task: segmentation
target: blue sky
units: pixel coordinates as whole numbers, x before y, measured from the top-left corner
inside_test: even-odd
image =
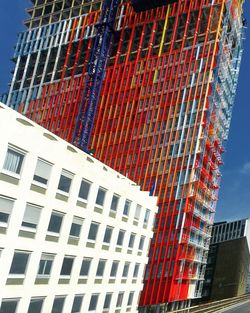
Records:
[[[216,220],[225,220],[241,218],[250,216],[250,91],[250,28],[246,30],[246,39],[244,43],[244,51],[236,99],[231,127],[228,141],[224,158],[225,163],[222,172],[221,188],[219,194],[219,199],[217,207]],[[27,0],[0,0],[0,91],[1,93],[7,90],[7,85],[10,80],[11,76],[10,72],[13,66],[10,60],[13,54],[15,44],[18,32],[24,29],[22,22],[27,16],[24,9],[31,6],[31,2]],[[250,6],[247,0],[244,9],[244,14],[250,25]]]

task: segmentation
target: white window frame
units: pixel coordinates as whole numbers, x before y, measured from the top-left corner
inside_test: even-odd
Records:
[[[53,164],[41,158],[38,158],[37,160],[36,167],[34,172],[33,179],[32,183],[35,185],[42,186],[40,187],[47,188],[51,175],[51,171],[52,171]],[[48,169],[48,174],[44,176],[47,176],[45,177],[44,177],[40,175],[36,175],[36,171],[40,170],[42,170],[38,168],[39,164],[39,162],[46,164],[45,165],[50,167],[49,171]],[[45,183],[40,182],[34,179],[35,176],[38,176],[44,178],[42,179],[47,179],[47,182]]]
[[[10,144],[9,144],[6,151],[4,162],[2,168],[2,173],[6,174],[10,176],[12,176],[19,179],[21,176],[24,164],[26,153],[27,155],[27,152],[21,149]],[[22,159],[19,173],[17,173],[14,171],[9,170],[4,168],[4,167],[6,164],[8,152],[8,150],[10,150],[22,156],[23,157]]]

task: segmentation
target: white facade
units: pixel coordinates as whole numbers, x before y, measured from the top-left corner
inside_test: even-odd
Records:
[[[42,128],[16,112],[0,104],[0,272],[0,313],[61,313],[106,312],[137,312],[137,304],[142,282],[152,230],[157,200],[146,192],[142,192],[139,187],[125,177]]]

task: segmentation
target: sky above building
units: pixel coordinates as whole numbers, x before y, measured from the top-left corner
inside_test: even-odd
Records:
[[[231,220],[250,216],[250,77],[250,29],[245,29],[245,35],[244,50],[235,104],[231,126],[226,151],[224,157],[224,164],[222,171],[221,187],[219,193],[219,200],[217,206],[216,220]],[[17,33],[25,29],[22,22],[27,16],[24,9],[31,6],[31,2],[27,0],[0,0],[0,93],[8,91],[8,84],[11,79],[11,71],[15,68],[11,60],[17,38]],[[248,22],[250,28],[250,4],[247,0],[244,7],[244,16]]]

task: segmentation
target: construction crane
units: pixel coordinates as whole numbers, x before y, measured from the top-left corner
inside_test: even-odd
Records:
[[[97,105],[101,88],[101,84],[102,82],[110,47],[115,30],[114,30],[117,11],[120,0],[104,0],[100,20],[96,25],[97,31],[92,49],[87,72],[86,83],[83,95],[83,98],[76,123],[76,127],[73,142],[77,147],[86,152],[88,152],[88,145],[94,120]]]
[[[103,3],[102,10],[99,22],[95,25],[97,30],[92,49],[86,77],[86,85],[83,94],[83,100],[82,100],[76,124],[73,142],[77,147],[86,152],[90,152],[88,150],[91,132],[93,125],[102,82],[113,36],[115,32],[115,23],[118,7],[121,0],[104,0]],[[137,12],[144,11],[156,7],[165,5],[165,4],[177,1],[178,0],[131,0],[133,8]]]

